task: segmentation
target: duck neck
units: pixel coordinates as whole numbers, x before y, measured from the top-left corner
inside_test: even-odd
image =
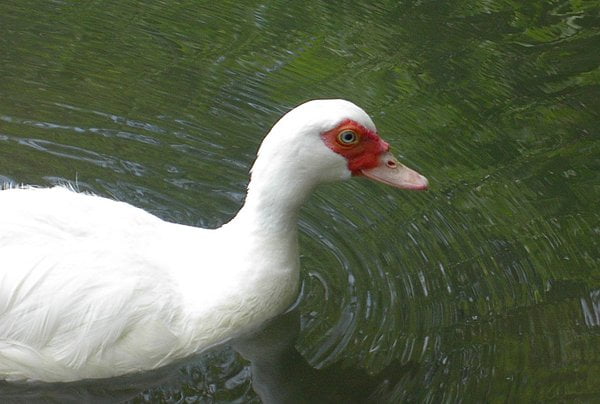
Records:
[[[276,303],[269,304],[268,312],[269,316],[277,314],[293,303],[298,293],[300,272],[298,237],[298,217],[301,206],[314,187],[310,182],[292,176],[270,176],[266,171],[253,169],[252,177],[249,185],[245,203],[234,219],[225,226],[229,230],[224,233],[233,240],[238,240],[244,256],[252,258],[247,270],[249,271],[244,287],[257,297],[256,302],[268,301]],[[279,178],[286,178],[281,182]]]
[[[267,236],[283,237],[287,235],[296,234],[298,218],[300,209],[314,188],[312,184],[297,178],[289,179],[285,181],[275,180],[263,181],[264,176],[254,170],[243,207],[232,222],[241,223],[253,232]]]

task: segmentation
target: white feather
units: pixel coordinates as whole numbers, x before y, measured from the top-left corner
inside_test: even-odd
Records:
[[[63,188],[14,188],[0,191],[0,378],[11,380],[71,381],[80,379],[108,377],[156,368],[206,349],[227,339],[248,331],[286,309],[295,299],[300,281],[296,225],[299,206],[319,183],[350,178],[345,160],[324,145],[319,135],[349,117],[374,130],[373,122],[360,108],[343,100],[322,100],[306,103],[287,114],[275,125],[262,144],[254,167],[245,205],[231,222],[214,231],[169,223],[131,205]]]

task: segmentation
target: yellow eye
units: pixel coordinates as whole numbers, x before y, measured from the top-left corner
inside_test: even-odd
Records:
[[[358,142],[358,136],[355,131],[349,130],[344,130],[338,134],[338,141],[340,144],[348,146],[348,145],[352,145]]]

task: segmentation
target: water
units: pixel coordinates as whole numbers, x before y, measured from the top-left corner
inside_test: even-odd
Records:
[[[599,219],[600,3],[596,1],[472,1],[370,2],[369,6],[334,2],[235,2],[203,3],[182,0],[169,2],[17,2],[0,5],[0,180],[7,182],[46,185],[69,182],[84,190],[124,200],[171,221],[213,228],[228,220],[240,206],[253,156],[264,134],[283,112],[307,99],[329,97],[349,98],[367,110],[401,159],[428,177],[432,186],[428,193],[406,193],[362,180],[321,188],[305,207],[301,220],[303,287],[296,311],[238,349],[252,362],[227,345],[182,365],[167,377],[56,386],[0,386],[9,400],[129,399],[135,401],[261,402],[259,397],[299,397],[317,402],[363,400],[371,393],[380,402],[592,402],[600,399],[600,223]],[[265,363],[267,349],[276,360]]]

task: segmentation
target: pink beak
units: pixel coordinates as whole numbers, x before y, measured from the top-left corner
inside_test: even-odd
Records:
[[[428,189],[428,180],[417,172],[401,164],[389,151],[381,155],[377,166],[369,169],[362,169],[361,174],[369,178],[392,186],[397,188],[415,190],[424,190]]]

